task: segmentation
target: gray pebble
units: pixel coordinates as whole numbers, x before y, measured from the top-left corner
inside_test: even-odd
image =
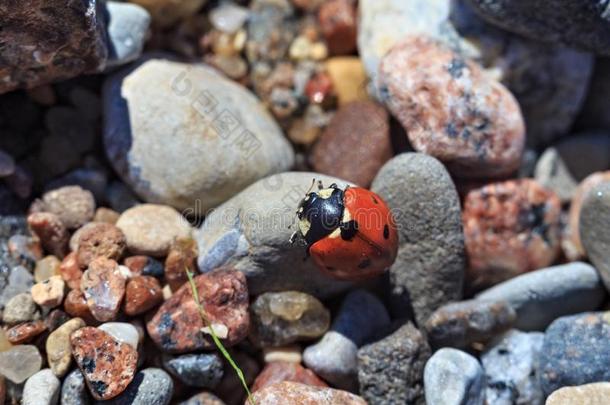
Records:
[[[61,383],[59,379],[55,376],[51,370],[47,368],[40,371],[30,377],[25,383],[22,395],[22,405],[54,405],[58,403]]]
[[[404,153],[393,158],[382,167],[373,182],[371,189],[382,197],[391,209],[397,222],[399,233],[399,246],[397,259],[390,269],[390,282],[391,286],[390,307],[392,314],[397,317],[407,317],[409,305],[412,305],[417,323],[423,324],[432,312],[445,303],[461,299],[465,263],[464,240],[459,198],[453,182],[444,166],[436,159],[428,155],[417,153]]]
[[[108,401],[97,401],[96,405],[169,405],[173,394],[173,383],[171,377],[163,370],[156,368],[148,368],[140,371],[136,374],[133,380],[128,386],[126,390],[118,396]]]
[[[448,348],[444,348],[437,351],[427,362],[424,371],[424,383],[426,403],[431,404],[456,405],[483,405],[485,401],[485,392],[484,388],[485,376],[483,369],[475,357],[459,350]]]
[[[82,372],[77,368],[69,373],[64,380],[61,391],[61,405],[89,405],[91,402],[90,395]]]
[[[107,27],[109,46],[109,53],[106,68],[112,68],[135,60],[141,55],[150,21],[150,16],[145,9],[135,4],[126,3],[122,3],[114,1],[108,1],[107,6],[109,21]]]
[[[429,347],[424,337],[411,323],[407,323],[392,334],[376,342],[362,347],[358,352],[358,378],[360,386],[360,395],[366,400],[369,405],[379,405],[392,403],[401,404],[424,404],[423,375],[425,364],[431,355]]]
[[[29,292],[25,292],[16,295],[9,300],[6,304],[3,313],[3,322],[10,324],[13,324],[30,321],[35,318],[36,310],[36,305],[33,300],[32,296]]]
[[[583,203],[580,213],[580,218],[579,227],[582,244],[590,260],[596,267],[600,273],[607,290],[610,291],[610,181],[605,181],[592,188],[587,194]]]
[[[225,403],[216,396],[214,394],[206,392],[202,392],[193,396],[187,400],[180,403],[179,405],[225,405]]]
[[[608,342],[610,335],[610,312],[598,312],[596,313],[586,313],[559,318],[550,325],[545,334],[538,365],[538,374],[541,386],[546,397],[563,386],[573,386],[602,381],[610,381],[610,346]]]
[[[6,286],[0,293],[0,306],[5,305],[12,298],[18,294],[29,292],[34,282],[33,276],[24,266],[17,266],[12,268],[8,277]]]
[[[223,376],[224,370],[223,362],[218,354],[214,353],[207,353],[205,354],[188,354],[170,358],[166,358],[163,363],[164,368],[186,385],[196,387],[214,389],[219,383]]]
[[[487,377],[486,386],[486,398],[489,404],[500,405],[526,404],[531,405],[541,405],[544,399],[535,369],[543,340],[543,333],[537,332],[528,333],[515,330],[511,330],[488,347],[481,357],[481,361]]]
[[[604,301],[606,295],[599,275],[595,269],[588,264],[580,262],[575,262],[551,267],[527,273],[501,283],[477,295],[476,299],[487,300],[505,300],[515,309],[517,316],[515,328],[523,330],[544,330],[552,321],[561,316],[597,309]]]
[[[390,319],[386,309],[378,298],[367,291],[359,289],[351,292],[346,296],[339,311],[336,316],[330,329],[319,342],[306,348],[303,354],[303,363],[318,375],[338,388],[352,391],[357,388],[357,351],[366,341],[389,325]]]

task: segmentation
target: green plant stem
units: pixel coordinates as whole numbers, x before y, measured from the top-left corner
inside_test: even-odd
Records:
[[[248,400],[251,405],[256,405],[246,382],[243,372],[226,349],[216,334],[212,325],[210,322],[200,301],[196,285],[193,278],[193,274],[187,268],[186,271],[189,283],[191,287],[192,295],[199,311],[199,313],[205,326],[209,329],[213,340],[218,349],[229,363],[235,372],[242,384],[247,394]]]

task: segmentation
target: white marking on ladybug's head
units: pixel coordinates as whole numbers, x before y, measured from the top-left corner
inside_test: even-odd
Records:
[[[299,219],[298,226],[300,231],[303,236],[305,236],[309,231],[311,227],[311,224],[309,220],[305,219],[301,219],[300,221]]]
[[[352,218],[352,216],[347,207],[343,209],[342,222],[345,223],[349,222]]]
[[[339,237],[341,234],[341,229],[342,228],[338,227],[333,232],[328,235],[329,238],[334,238],[332,239]]]
[[[334,190],[335,189],[329,188],[324,188],[326,189],[319,190],[317,193],[318,197],[323,198],[321,199],[326,199],[330,198]]]

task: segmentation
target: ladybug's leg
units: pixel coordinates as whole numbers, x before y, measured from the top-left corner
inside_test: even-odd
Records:
[[[336,189],[338,188],[338,185],[336,183],[332,183],[329,187],[329,188]]]
[[[351,221],[341,223],[340,226],[341,237],[342,239],[347,241],[353,239],[356,234],[358,230],[358,225],[356,221],[354,220],[349,220]]]
[[[298,231],[296,231],[292,233],[289,240],[290,244],[294,244],[296,240],[298,235]]]

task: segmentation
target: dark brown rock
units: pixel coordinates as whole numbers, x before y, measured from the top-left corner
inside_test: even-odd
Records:
[[[98,257],[92,261],[89,267],[84,273],[81,282],[81,289],[87,301],[87,304],[92,314],[98,321],[105,322],[115,319],[119,311],[125,292],[126,276],[122,274],[118,264],[113,260],[102,257]]]
[[[273,362],[267,364],[255,380],[250,390],[254,392],[276,383],[284,381],[296,382],[312,386],[325,387],[329,386],[323,381],[313,372],[297,363],[283,362]]]
[[[53,309],[47,316],[44,320],[45,325],[49,332],[52,332],[64,323],[70,320],[70,316],[65,312],[60,309]]]
[[[125,295],[124,310],[125,314],[131,316],[140,314],[145,312],[159,304],[163,301],[162,287],[157,279],[151,276],[135,276],[128,281],[125,290]]]
[[[104,3],[91,0],[84,1],[76,0],[63,1],[55,0],[27,0],[16,2],[1,2],[0,7],[0,19],[3,28],[0,34],[0,42],[2,46],[2,58],[0,62],[0,74],[3,78],[0,88],[0,93],[4,93],[20,87],[34,87],[48,82],[70,78],[86,72],[92,72],[103,66],[107,57],[107,49],[104,42],[105,34],[103,12],[101,8]]]
[[[197,273],[197,266],[196,262],[198,253],[197,250],[197,245],[194,239],[190,238],[182,238],[176,240],[171,246],[165,261],[165,279],[173,291],[177,291],[187,280],[186,269],[193,273]]]
[[[93,316],[87,304],[87,301],[83,293],[80,289],[72,289],[67,295],[64,301],[64,309],[69,315],[83,319],[87,324],[93,324],[97,323],[96,319]]]
[[[467,348],[474,343],[483,343],[511,328],[516,320],[516,311],[505,301],[468,300],[445,305],[434,312],[425,324],[428,340],[433,348],[448,347]]]
[[[214,330],[219,334],[224,345],[231,346],[241,341],[247,336],[249,325],[248,302],[248,294],[246,280],[243,273],[232,269],[224,268],[197,276],[194,280],[196,284],[200,299],[210,323],[215,326]],[[203,332],[204,324],[197,307],[192,296],[191,286],[187,283],[180,288],[175,294],[162,305],[154,316],[147,324],[148,333],[156,344],[165,351],[174,352],[185,352],[215,347],[210,334]]]
[[[45,323],[40,320],[35,321],[22,323],[11,328],[7,331],[6,335],[9,342],[15,345],[20,344],[28,343],[47,329]]]
[[[543,268],[553,263],[560,249],[560,201],[556,194],[540,186],[534,179],[522,179],[495,183],[470,191],[465,198],[463,216],[465,243],[469,261],[469,268],[466,274],[467,286],[470,290],[477,290],[497,283],[531,270]]]
[[[131,345],[117,341],[110,335],[103,331],[93,327],[84,327],[72,333],[70,340],[72,348],[72,353],[78,366],[82,372],[92,395],[99,400],[105,400],[113,398],[125,390],[135,375],[138,357],[138,353]]]
[[[325,38],[330,55],[339,55],[350,54],[356,49],[357,27],[357,20],[356,5],[354,0],[331,0],[323,3],[318,12],[318,18],[321,30]]]
[[[44,212],[30,214],[27,219],[28,224],[32,232],[37,235],[44,249],[49,253],[59,258],[63,258],[67,251],[69,239],[69,234],[67,229],[56,214]]]
[[[121,230],[112,224],[104,223],[93,223],[85,229],[84,229],[77,241],[78,245],[77,256],[78,263],[82,268],[86,268],[92,260],[98,257],[103,257],[118,261],[124,253],[126,246],[126,241],[125,236]]]
[[[367,403],[364,399],[349,392],[330,388],[320,387],[316,387],[295,382],[287,382],[285,381],[268,386],[253,394],[253,398],[256,404],[273,405],[282,405],[286,404],[297,405],[318,405],[322,404],[353,405],[366,405]],[[244,405],[250,405],[247,401]]]
[[[519,168],[525,140],[525,125],[518,103],[511,93],[501,84],[488,76],[477,64],[464,58],[438,42],[424,35],[410,35],[397,44],[384,56],[380,65],[378,83],[382,99],[406,130],[412,145],[418,151],[432,155],[446,164],[450,172],[459,177],[497,177],[510,174]]]
[[[392,147],[390,138],[389,117],[385,109],[373,102],[363,101],[350,103],[340,108],[324,131],[311,152],[311,163],[315,171],[344,179],[364,187],[368,187],[383,164],[392,157]]]
[[[82,279],[83,271],[80,267],[77,260],[77,256],[76,252],[71,252],[65,257],[61,263],[60,268],[60,274],[62,278],[70,289],[80,289],[81,279]]]

